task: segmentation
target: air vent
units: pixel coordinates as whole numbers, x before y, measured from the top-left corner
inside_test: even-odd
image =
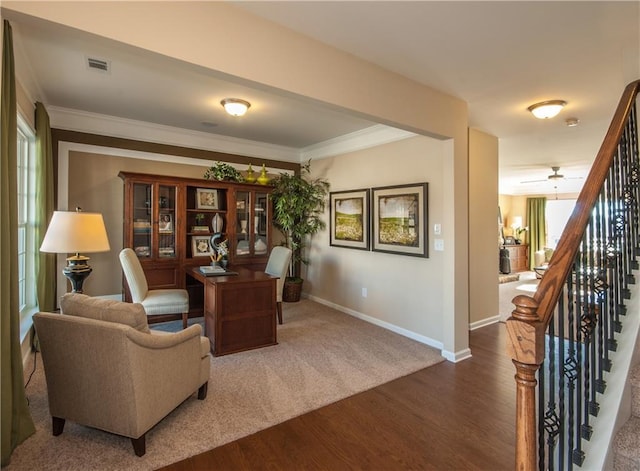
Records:
[[[100,59],[92,58],[88,57],[87,60],[88,67],[91,69],[97,70],[99,71],[108,73],[110,68],[110,64],[108,61]]]

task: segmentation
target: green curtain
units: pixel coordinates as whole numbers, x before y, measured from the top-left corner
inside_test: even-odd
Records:
[[[2,268],[0,276],[0,343],[1,347],[0,370],[1,392],[1,466],[9,464],[12,451],[35,431],[25,395],[20,340],[18,278],[17,181],[17,118],[12,31],[9,22],[4,19],[3,26],[2,80],[0,112],[0,214],[0,264]]]
[[[35,114],[36,134],[36,192],[39,203],[36,210],[35,231],[35,239],[39,248],[42,242],[54,210],[54,170],[51,133],[49,117],[43,103],[37,102]],[[40,252],[39,256],[36,260],[37,292],[38,306],[41,311],[53,311],[56,307],[56,254]]]
[[[535,252],[545,247],[546,243],[546,197],[541,197],[539,198],[527,198],[527,211],[526,216],[529,229],[529,267],[532,271],[535,265],[535,260],[534,256]]]

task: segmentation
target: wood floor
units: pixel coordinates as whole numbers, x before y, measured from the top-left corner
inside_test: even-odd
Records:
[[[505,324],[498,323],[471,332],[470,342],[473,358],[456,364],[445,362],[356,395],[215,449],[163,468],[172,471],[221,470],[326,470],[509,470],[514,468],[515,369],[505,353]]]

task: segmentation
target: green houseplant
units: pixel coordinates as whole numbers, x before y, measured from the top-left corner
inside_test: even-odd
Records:
[[[204,179],[212,180],[225,181],[240,182],[244,181],[243,177],[239,171],[229,164],[222,162],[218,161],[212,166],[207,169],[204,175]]]
[[[329,182],[321,178],[311,179],[310,174],[310,160],[302,166],[299,174],[288,174],[282,173],[270,182],[274,188],[270,196],[273,203],[273,225],[282,232],[285,238],[284,245],[291,249],[293,253],[288,276],[285,280],[285,286],[282,300],[290,302],[299,300],[303,280],[300,276],[300,263],[308,264],[308,260],[303,257],[306,238],[325,228],[326,224],[321,218],[329,190]]]

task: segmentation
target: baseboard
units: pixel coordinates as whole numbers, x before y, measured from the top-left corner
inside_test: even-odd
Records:
[[[472,357],[471,350],[467,348],[458,352],[453,352],[442,350],[442,356],[450,362],[455,363],[468,359]]]
[[[469,324],[469,330],[472,331],[482,327],[496,323],[500,321],[500,317],[501,316],[498,315],[491,317]]]
[[[442,343],[426,336],[421,335],[411,331],[381,320],[351,309],[315,296],[303,293],[302,296],[306,298],[337,310],[344,313],[360,319],[391,331],[411,339],[438,349],[438,350],[442,351],[443,347]]]

